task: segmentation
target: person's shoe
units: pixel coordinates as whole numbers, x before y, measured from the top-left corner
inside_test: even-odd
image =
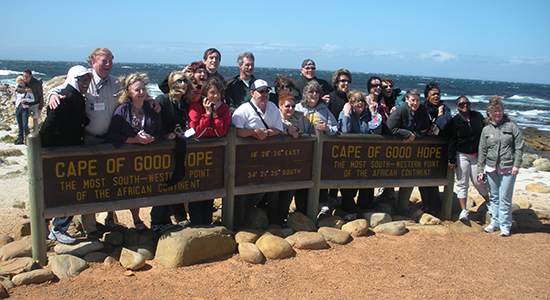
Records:
[[[68,244],[68,245],[77,243],[76,242],[76,238],[75,238],[71,236],[66,232],[61,230],[57,230],[53,228],[48,236],[48,239],[55,241],[57,241],[63,244]]]
[[[163,230],[163,229],[162,225],[156,224],[155,225],[151,225],[150,229],[151,227],[151,231],[152,230],[155,232],[159,232]]]
[[[109,228],[113,228],[115,227],[115,223],[113,218],[111,217],[106,217],[104,220],[104,222],[105,226]]]
[[[138,221],[134,223],[135,227],[135,229],[139,232],[141,232],[147,229],[147,227],[143,222],[143,221],[139,220],[141,221]]]
[[[181,221],[177,224],[180,225],[181,227],[185,227],[184,228],[190,225],[190,221],[186,220],[182,220],[184,221]]]
[[[13,143],[16,145],[19,145],[24,144],[24,141],[22,140],[17,140]]]
[[[469,218],[469,214],[467,210],[463,209],[460,214],[459,216],[459,220],[463,221],[467,221]]]
[[[489,233],[493,233],[498,230],[496,227],[490,224],[491,225],[486,226],[484,229],[485,232]]]
[[[509,237],[511,234],[512,233],[508,230],[502,230],[500,234],[502,237]]]

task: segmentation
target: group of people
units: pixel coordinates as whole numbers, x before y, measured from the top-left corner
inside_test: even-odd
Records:
[[[15,101],[15,106],[16,110],[15,113],[18,126],[18,136],[14,144],[16,145],[25,144],[26,138],[30,131],[29,129],[28,122],[29,117],[32,117],[33,121],[33,132],[38,132],[38,127],[40,115],[43,105],[43,94],[42,81],[33,77],[32,70],[26,69],[23,73],[23,75],[16,77],[16,83],[17,85],[13,93],[13,98]]]
[[[404,95],[391,79],[372,76],[367,80],[367,93],[349,89],[353,75],[346,69],[337,70],[332,77],[332,85],[316,76],[316,65],[312,59],[303,60],[301,70],[302,76],[296,80],[285,74],[278,75],[272,87],[264,79],[254,78],[254,54],[245,51],[236,58],[240,73],[227,81],[218,72],[222,54],[215,48],[206,49],[202,61],[193,62],[180,71],[172,71],[158,86],[165,93],[152,100],[147,91],[148,78],[146,74],[135,73],[117,78],[111,74],[114,56],[107,48],[97,48],[90,54],[88,61],[92,69],[77,65],[70,69],[63,85],[53,89],[47,94],[48,116],[40,131],[43,147],[111,142],[117,148],[127,143],[150,144],[166,139],[176,141],[176,165],[172,177],[165,185],[173,185],[185,177],[186,137],[224,137],[230,123],[235,124],[237,136],[262,140],[280,134],[290,135],[296,138],[303,134],[312,134],[317,130],[329,135],[341,133],[378,134],[391,134],[406,143],[425,136],[438,135],[449,139],[449,167],[456,170],[458,197],[463,208],[459,219],[468,220],[466,205],[469,177],[473,181],[480,194],[488,200],[488,190],[483,178],[487,177],[491,193],[490,208],[493,218],[486,231],[491,232],[500,229],[502,235],[509,236],[511,223],[511,193],[521,158],[523,139],[520,129],[503,113],[504,105],[499,97],[492,98],[487,109],[488,119],[470,109],[470,103],[464,95],[458,98],[456,104],[459,113],[453,117],[449,108],[441,101],[439,87],[433,82],[428,84],[424,91],[425,102],[421,104],[419,91],[411,88]],[[283,224],[288,215],[290,203],[294,197],[297,211],[306,213],[308,189],[235,196],[235,227],[244,226],[246,213],[257,206],[265,206],[270,223]],[[188,203],[188,212],[183,204],[153,207],[151,211],[151,229],[158,231],[173,226],[171,215],[182,224],[202,225],[212,223],[213,200]],[[342,209],[347,212],[346,220],[355,220],[358,207],[374,208],[374,188],[362,189],[341,189]],[[441,207],[439,187],[419,187],[424,210],[437,214]],[[76,239],[65,233],[73,217],[55,218],[48,238],[65,243],[74,243]],[[397,213],[407,214],[412,187],[400,187],[397,199]],[[89,239],[98,236],[95,214],[81,216],[84,230]],[[139,217],[139,209],[131,209],[136,230],[148,228]],[[321,190],[320,202],[336,196],[339,189]],[[114,226],[114,219],[111,211],[105,221],[105,226]],[[394,189],[382,189],[389,192]]]

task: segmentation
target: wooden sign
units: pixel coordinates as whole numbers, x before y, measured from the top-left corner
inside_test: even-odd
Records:
[[[87,203],[103,202],[124,199],[147,197],[159,195],[203,191],[223,188],[223,166],[224,146],[210,147],[206,144],[203,146],[187,148],[186,173],[185,178],[174,186],[166,188],[163,184],[170,178],[175,165],[175,151],[173,147],[153,148],[142,147],[139,151],[122,151],[113,151],[106,153],[79,155],[61,155],[57,157],[47,156],[43,158],[44,188],[44,199],[46,208],[65,206]]]
[[[237,145],[236,158],[236,168],[235,185],[240,186],[266,184],[307,180],[311,180],[311,168],[313,145],[313,140],[287,139],[274,139],[273,142],[258,143]]]
[[[447,171],[448,149],[446,143],[432,140],[428,142],[417,142],[405,144],[399,141],[346,139],[334,140],[323,141],[323,160],[321,180],[381,179],[418,179],[445,178]]]

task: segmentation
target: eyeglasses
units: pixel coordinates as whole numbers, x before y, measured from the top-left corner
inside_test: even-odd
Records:
[[[458,103],[457,106],[461,108],[465,107],[466,106],[470,106],[470,102],[460,102],[462,103]]]
[[[351,83],[351,80],[347,79],[340,79],[339,82],[346,83]]]
[[[382,85],[382,89],[393,88],[393,86],[391,85]]]
[[[285,108],[294,108],[297,106],[295,105],[284,105]]]
[[[304,67],[305,70],[316,70],[316,67]]]
[[[84,76],[78,76],[77,79],[79,82],[90,82],[91,80],[91,76],[87,75],[82,75]]]
[[[188,82],[186,78],[181,79],[181,78],[174,81],[179,84],[185,83],[186,85],[187,83]]]
[[[320,93],[316,90],[310,90],[310,93],[314,94],[312,93],[318,93],[316,94]]]

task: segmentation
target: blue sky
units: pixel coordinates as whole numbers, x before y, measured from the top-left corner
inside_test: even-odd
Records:
[[[0,59],[72,61],[83,61],[95,47],[109,47],[115,55],[115,62],[172,63],[185,64],[202,58],[203,51],[210,47],[217,47],[222,53],[222,66],[236,66],[236,56],[243,51],[254,52],[257,67],[299,68],[303,58],[313,58],[320,70],[334,70],[346,68],[353,72],[361,72],[541,83],[550,84],[550,1],[469,1],[256,1],[102,1],[2,1],[3,15],[0,21],[3,35],[0,50]]]

